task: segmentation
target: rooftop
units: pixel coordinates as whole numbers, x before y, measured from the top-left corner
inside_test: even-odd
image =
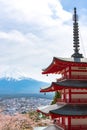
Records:
[[[64,80],[60,82],[52,82],[52,83],[49,87],[43,88],[39,91],[42,92],[51,92],[63,89],[63,88],[68,89],[66,88],[70,89],[68,88],[75,89],[79,89],[84,88],[82,89],[87,89],[87,80],[82,81],[84,80]]]
[[[38,111],[39,111],[45,114],[49,114],[49,111],[60,108],[65,105],[59,104],[52,104],[54,105],[49,105],[41,107],[38,107]]]
[[[80,58],[80,61],[77,62],[77,60],[75,63],[74,58],[60,58],[54,57],[51,64],[45,69],[44,68],[42,74],[56,73],[60,73],[60,71],[61,71],[65,68],[69,66],[83,67],[87,67],[87,58]]]
[[[61,108],[50,111],[50,113],[58,115],[67,116],[87,116],[87,105],[79,105],[73,104],[75,105],[66,104],[68,105],[65,105],[62,107]]]

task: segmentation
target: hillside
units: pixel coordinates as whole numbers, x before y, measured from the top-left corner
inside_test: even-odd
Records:
[[[17,80],[10,78],[11,79],[7,78],[0,78],[0,94],[8,94],[12,93],[10,94],[14,93],[12,94],[28,93],[39,93],[41,87],[48,86],[48,83],[40,81],[35,80],[30,78],[23,78],[19,80]]]

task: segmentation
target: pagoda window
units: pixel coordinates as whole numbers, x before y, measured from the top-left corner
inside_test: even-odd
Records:
[[[72,104],[73,102],[80,103],[87,103],[87,90],[85,89],[72,89],[71,92],[71,100]]]
[[[82,80],[87,79],[87,67],[71,67],[71,75],[72,79],[84,79]]]

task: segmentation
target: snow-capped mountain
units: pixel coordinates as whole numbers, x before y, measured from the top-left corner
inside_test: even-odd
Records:
[[[18,94],[23,93],[39,93],[41,87],[47,86],[50,84],[45,82],[34,80],[36,79],[28,78],[23,78],[23,77],[17,80],[17,79],[10,78],[6,77],[8,78],[0,78],[0,94],[16,94],[20,93]]]

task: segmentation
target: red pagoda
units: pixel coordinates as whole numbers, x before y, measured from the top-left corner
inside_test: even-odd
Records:
[[[55,126],[56,126],[58,130],[87,130],[87,58],[83,58],[83,55],[79,53],[79,34],[78,21],[76,12],[76,8],[74,8],[73,23],[73,40],[74,54],[70,57],[72,58],[60,58],[54,57],[52,62],[47,68],[43,70],[42,74],[53,74],[53,73],[57,74],[61,74],[61,78],[57,79],[56,82],[52,82],[52,83],[49,87],[41,89],[40,92],[58,92],[61,94],[61,98],[58,98],[56,102],[56,104],[47,106],[48,107],[42,108],[37,110],[49,116],[54,120]]]

